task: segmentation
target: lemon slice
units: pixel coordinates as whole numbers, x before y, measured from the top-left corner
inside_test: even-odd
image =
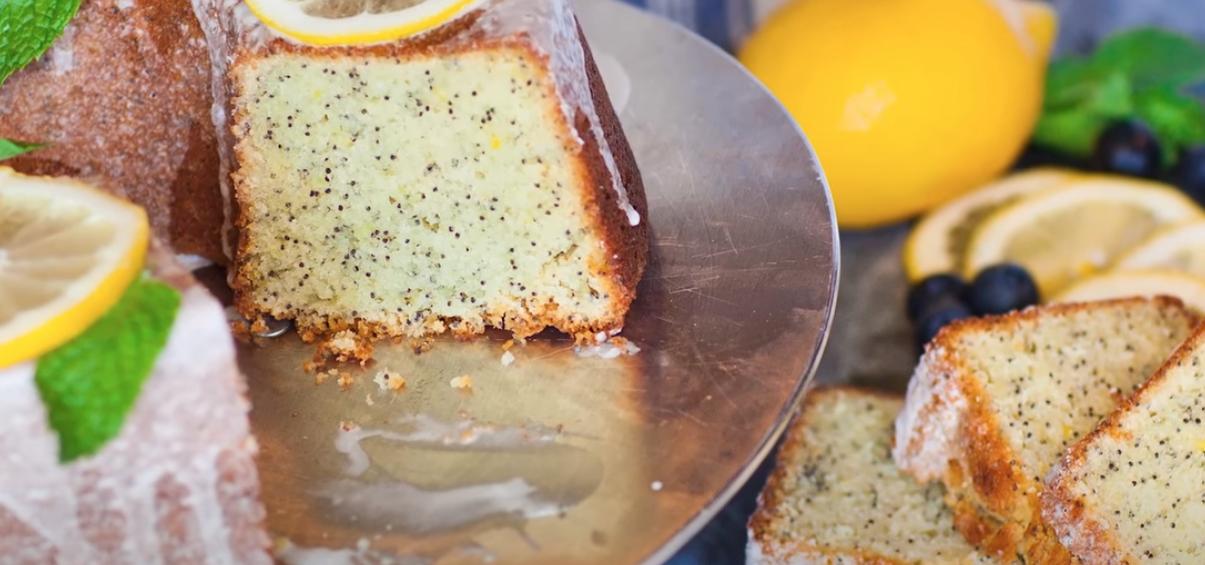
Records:
[[[1175,270],[1205,278],[1205,220],[1183,224],[1162,230],[1125,255],[1117,261],[1117,268],[1122,270],[1163,269]]]
[[[416,34],[442,25],[475,6],[481,0],[246,0],[247,8],[269,28],[301,42],[319,46],[372,44],[394,40]]]
[[[1054,302],[1083,302],[1128,297],[1165,295],[1179,298],[1188,306],[1200,313],[1205,313],[1205,280],[1179,272],[1170,270],[1145,270],[1141,271],[1118,271],[1087,278],[1072,285],[1055,297]]]
[[[1205,213],[1187,197],[1172,187],[1157,183],[1110,176],[1089,176],[1025,198],[992,214],[972,233],[963,274],[969,278],[988,266],[1004,262],[1020,263],[1031,272],[1044,296],[1053,296],[1075,280],[1107,269],[1119,257],[1161,229],[1174,224],[1205,217]]]
[[[0,166],[0,368],[38,357],[79,335],[116,302],[143,267],[150,230],[144,210],[98,190],[70,180],[24,176]]]
[[[940,273],[961,273],[966,247],[971,233],[985,218],[1001,207],[1015,202],[1025,196],[1066,183],[1079,175],[1071,170],[1051,168],[1038,168],[1016,173],[989,184],[945,205],[926,216],[912,231],[904,247],[904,264],[907,275],[912,282]]]

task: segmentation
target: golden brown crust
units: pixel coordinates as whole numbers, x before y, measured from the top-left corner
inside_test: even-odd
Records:
[[[780,464],[775,467],[758,498],[758,508],[749,521],[748,525],[750,542],[759,546],[762,555],[771,563],[797,562],[803,558],[805,562],[826,563],[830,560],[840,558],[851,559],[861,565],[904,565],[905,562],[859,550],[825,548],[803,540],[797,540],[784,544],[773,539],[774,522],[781,518],[775,511],[786,503],[788,496],[788,477],[784,466]],[[827,395],[844,394],[900,400],[900,396],[886,392],[850,386],[818,387],[808,393],[799,408],[782,441],[777,458],[779,462],[796,461],[798,452],[805,449],[804,438],[806,419],[812,406],[822,401]]]
[[[585,55],[587,72],[593,102],[620,175],[620,184],[627,188],[629,203],[640,214],[641,222],[633,227],[621,210],[612,186],[612,179],[593,136],[588,134],[588,122],[584,114],[578,113],[576,124],[580,137],[586,141],[585,155],[590,174],[594,182],[587,184],[595,188],[593,201],[597,212],[591,216],[599,219],[614,284],[609,294],[618,297],[617,308],[625,313],[636,296],[637,287],[646,266],[650,249],[650,232],[646,193],[634,155],[611,103],[591,50],[579,25],[578,32]]]
[[[585,48],[591,95],[631,204],[642,217],[638,226],[631,226],[619,205],[607,167],[584,113],[578,108],[574,129],[585,143],[577,163],[583,202],[605,247],[593,269],[611,285],[607,290],[612,303],[606,315],[590,320],[576,320],[547,304],[530,306],[524,311],[494,311],[484,314],[485,324],[510,331],[522,339],[551,326],[582,341],[593,341],[596,333],[620,330],[647,262],[649,247],[648,210],[643,184],[632,152],[604,89],[601,77],[579,28],[579,35]],[[307,341],[320,341],[337,332],[352,331],[361,341],[405,337],[399,324],[372,322],[360,319],[306,315],[302,312],[266,311],[251,296],[257,282],[243,259],[255,248],[239,203],[249,198],[236,163],[245,156],[236,143],[236,161],[229,177],[234,190],[233,222],[236,232],[235,270],[231,285],[235,292],[235,306],[246,318],[255,319],[265,316],[295,320],[300,335]],[[504,48],[522,50],[535,60],[546,63],[547,58],[522,37],[501,41],[479,40],[447,44],[442,41],[467,29],[476,17],[475,13],[439,31],[413,41],[362,47],[345,47],[311,50],[282,41],[271,42],[267,53],[302,53],[313,58],[440,56],[476,50]],[[483,334],[486,327],[452,320],[436,319],[426,321],[423,336],[448,332],[460,339]],[[229,107],[234,135],[248,118],[244,108]],[[252,64],[266,55],[243,52],[233,68]],[[561,112],[550,112],[551,119],[560,122],[561,131],[571,131]],[[239,82],[231,77],[232,101],[240,97]],[[555,86],[549,81],[549,97],[556,98]]]
[[[188,0],[133,0],[128,8],[119,8],[117,0],[85,0],[75,20],[48,55],[10,77],[0,89],[0,137],[46,143],[50,146],[7,162],[19,171],[32,174],[81,176],[122,194],[148,209],[156,235],[180,252],[200,255],[224,263],[219,236],[222,219],[216,141],[211,118],[210,66],[203,35]]]
[[[909,424],[914,432],[906,445],[897,445],[896,458],[903,468],[923,480],[940,479],[947,485],[949,505],[955,513],[955,525],[968,540],[999,559],[1008,559],[1015,554],[1023,555],[1028,562],[1057,564],[1072,563],[1072,556],[1060,543],[1054,530],[1042,515],[1040,498],[1041,486],[1023,472],[1015,454],[1007,443],[984,392],[968,366],[954,352],[962,334],[983,331],[1007,332],[1020,324],[1044,316],[1068,315],[1104,305],[1115,306],[1153,302],[1163,307],[1184,309],[1183,303],[1175,298],[1157,297],[1153,299],[1121,299],[1089,304],[1063,304],[1029,309],[1000,316],[970,319],[954,323],[942,330],[928,347],[918,373],[927,371],[942,389],[924,398],[913,398],[910,390],[909,404],[923,402]],[[936,441],[929,433],[914,433],[921,429],[943,436],[944,446],[935,450],[924,443]],[[942,469],[935,477],[922,470]],[[956,421],[957,429],[948,429],[950,421]],[[945,461],[921,461],[939,456]]]
[[[1177,349],[1153,376],[1141,385],[1093,430],[1070,447],[1048,477],[1041,499],[1043,517],[1057,533],[1062,544],[1084,563],[1097,564],[1128,564],[1142,562],[1128,553],[1110,529],[1097,520],[1088,510],[1089,502],[1073,493],[1074,470],[1085,464],[1089,446],[1103,436],[1125,439],[1128,435],[1122,428],[1122,419],[1141,405],[1168,379],[1171,371],[1191,359],[1196,352],[1205,346],[1205,325],[1201,325],[1189,339]]]

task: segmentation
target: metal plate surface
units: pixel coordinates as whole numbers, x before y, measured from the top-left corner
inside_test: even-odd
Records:
[[[291,334],[241,349],[241,363],[249,378],[253,427],[261,445],[260,470],[270,533],[289,543],[282,560],[339,563],[426,562],[573,563],[630,563],[664,561],[721,507],[770,449],[802,395],[824,345],[834,303],[837,277],[837,241],[830,198],[812,150],[782,108],[729,57],[678,27],[608,0],[585,0],[576,6],[637,156],[647,187],[654,238],[652,260],[623,335],[642,349],[637,355],[605,359],[579,356],[564,338],[545,335],[512,350],[514,364],[503,366],[503,335],[470,342],[441,341],[418,356],[406,347],[381,346],[371,367],[343,367],[351,384],[343,391],[333,378],[320,385],[301,368],[313,351]],[[403,392],[382,391],[372,378],[386,368],[406,378]],[[451,387],[453,377],[471,376],[472,391]]]

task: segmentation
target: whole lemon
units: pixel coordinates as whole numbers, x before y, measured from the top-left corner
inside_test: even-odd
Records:
[[[741,61],[778,97],[812,142],[830,182],[840,225],[847,228],[873,227],[912,217],[998,176],[1014,160],[1026,142],[1040,112],[1046,63],[1056,27],[1056,15],[1045,5],[1018,0],[794,0],[773,14],[749,39],[739,54]]]

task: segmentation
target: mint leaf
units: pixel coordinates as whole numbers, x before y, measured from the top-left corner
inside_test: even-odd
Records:
[[[167,340],[181,301],[179,292],[164,283],[144,278],[133,283],[115,306],[78,337],[39,359],[35,380],[48,413],[49,424],[59,435],[59,459],[64,463],[96,453],[108,441],[117,436]]]
[[[1140,28],[1113,36],[1101,44],[1093,57],[1095,66],[1126,74],[1136,88],[1163,87],[1175,89],[1205,81],[1205,47],[1187,37],[1156,28]]]
[[[1182,93],[1188,88],[1205,82],[1205,47],[1184,36],[1153,28],[1142,28],[1116,35],[1103,42],[1095,53],[1088,57],[1065,58],[1051,64],[1048,70],[1043,112],[1035,129],[1033,140],[1035,144],[1055,149],[1082,158],[1090,155],[1100,133],[1110,121],[1136,118],[1145,122],[1159,135],[1167,164],[1174,164],[1181,147],[1202,142],[1205,115],[1198,101]]]
[[[1135,101],[1137,115],[1155,131],[1163,149],[1165,162],[1171,163],[1177,160],[1181,148],[1205,142],[1205,109],[1198,100],[1169,87],[1146,90],[1138,94]]]
[[[0,4],[0,84],[14,72],[42,55],[62,33],[79,8],[80,0],[2,0]]]
[[[5,160],[44,147],[44,144],[26,143],[20,142],[3,138],[0,138],[0,161]]]
[[[1035,144],[1054,149],[1066,154],[1079,157],[1086,157],[1092,154],[1097,138],[1108,122],[1108,118],[1089,111],[1074,109],[1064,111],[1043,114],[1034,131],[1032,139]]]
[[[1073,94],[1076,98],[1073,103],[1064,103],[1056,107],[1047,107],[1040,118],[1033,135],[1033,141],[1038,144],[1055,149],[1074,156],[1087,157],[1092,153],[1096,139],[1109,121],[1131,115],[1135,109],[1131,84],[1122,73],[1094,77],[1093,83],[1082,82],[1076,83],[1081,90]],[[1068,99],[1073,95],[1064,91]]]

